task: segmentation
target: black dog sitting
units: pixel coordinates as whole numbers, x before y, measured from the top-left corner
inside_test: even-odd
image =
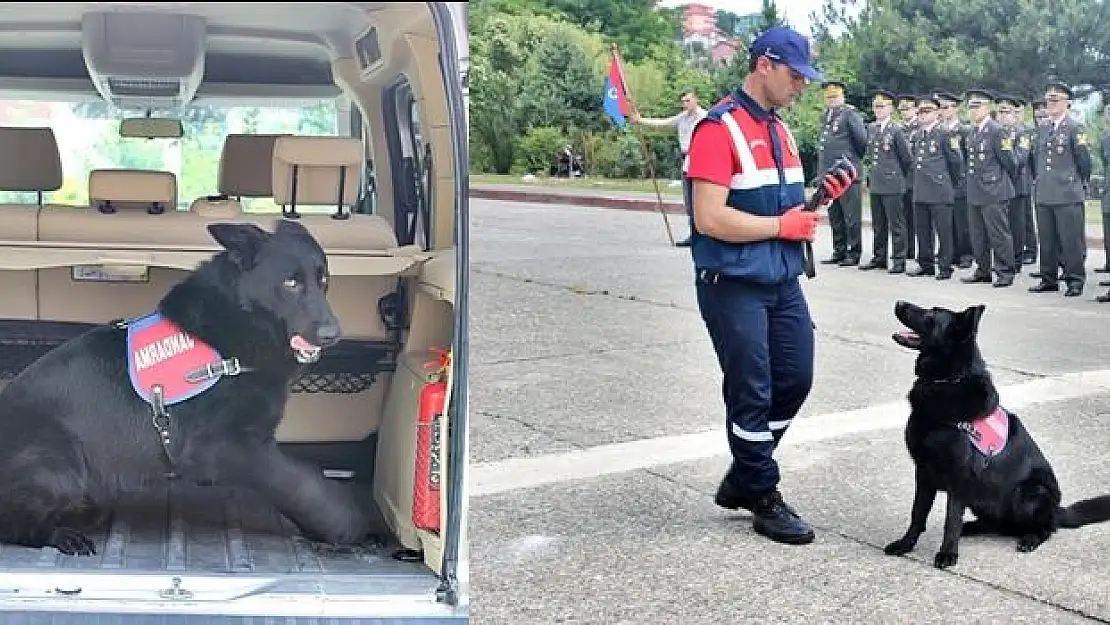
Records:
[[[1017,550],[1031,553],[1060,528],[1073,528],[1110,519],[1110,494],[1060,507],[1061,493],[1052,467],[1017,415],[1000,406],[997,390],[977,345],[977,332],[985,305],[971,306],[961,313],[937,307],[928,310],[900,300],[894,306],[895,317],[910,330],[892,334],[896,344],[919,351],[915,366],[916,379],[908,396],[911,409],[905,431],[906,446],[915,467],[915,490],[910,523],[905,535],[884,548],[887,555],[903,555],[913,550],[924,528],[938,491],[946,492],[947,506],[942,543],[933,563],[937,568],[946,568],[957,563],[959,536],[991,533],[1018,538]],[[970,508],[977,520],[962,523],[964,508]]]

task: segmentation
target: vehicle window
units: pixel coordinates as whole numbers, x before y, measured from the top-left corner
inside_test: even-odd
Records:
[[[48,102],[0,99],[0,126],[48,126],[54,130],[61,154],[64,182],[60,190],[44,193],[44,202],[84,206],[88,205],[87,180],[89,171],[96,168],[126,168],[169,171],[178,176],[178,210],[187,210],[195,198],[217,193],[217,180],[220,155],[226,134],[237,133],[255,134],[286,133],[305,135],[339,135],[336,100],[328,100],[284,106],[226,106],[193,104],[181,114],[185,132],[182,139],[143,139],[121,138],[118,133],[118,117],[100,100]],[[243,210],[259,213],[280,213],[280,208],[269,198],[242,198]],[[0,191],[0,203],[36,203],[36,193]],[[297,207],[300,212],[334,212],[333,207]]]

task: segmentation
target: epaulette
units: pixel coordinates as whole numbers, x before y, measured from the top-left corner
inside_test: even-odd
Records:
[[[712,119],[716,121],[720,121],[725,113],[729,112],[736,109],[737,105],[736,101],[731,96],[727,96],[710,108],[707,112],[706,118]]]

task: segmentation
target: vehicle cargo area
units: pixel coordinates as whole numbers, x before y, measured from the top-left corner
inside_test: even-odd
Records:
[[[208,231],[209,224],[246,221],[273,233],[277,220],[298,220],[319,243],[328,257],[327,299],[342,329],[342,337],[295,379],[275,439],[285,454],[317,465],[327,478],[350,486],[375,520],[375,535],[358,545],[314,544],[256,493],[187,476],[156,478],[129,485],[106,525],[88,536],[96,545],[95,555],[66,555],[53,547],[35,549],[0,543],[0,610],[38,610],[10,602],[57,597],[106,601],[243,600],[244,615],[293,614],[316,609],[293,598],[379,600],[418,596],[436,611],[450,555],[451,440],[452,347],[455,343],[455,218],[459,162],[457,123],[447,101],[441,45],[453,17],[438,3],[277,3],[261,11],[241,3],[3,3],[0,7],[0,390],[41,356],[94,327],[151,314],[171,287],[222,248]],[[124,133],[124,119],[139,118],[149,135]],[[153,424],[134,435],[159,440]],[[439,404],[426,398],[429,386],[438,389]]]

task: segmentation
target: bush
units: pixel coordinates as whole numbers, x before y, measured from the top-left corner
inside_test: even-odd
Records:
[[[566,145],[567,140],[558,129],[549,127],[531,128],[521,140],[515,151],[514,171],[526,172],[541,175],[548,175],[556,164],[559,151]]]

